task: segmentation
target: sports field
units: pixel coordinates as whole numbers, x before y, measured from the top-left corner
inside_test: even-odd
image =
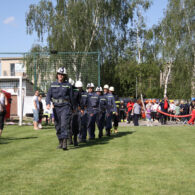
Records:
[[[110,138],[104,137],[100,140],[91,141],[86,144],[82,144],[79,148],[69,147],[69,151],[64,151],[56,149],[57,141],[53,127],[47,127],[43,130],[39,131],[32,130],[32,127],[26,126],[21,127],[15,126],[6,126],[1,139],[0,137],[0,194],[73,194],[88,194],[92,195],[97,194],[178,194],[195,194],[195,128],[191,126],[184,126],[170,127],[166,126],[156,127],[121,127],[118,134],[110,136]]]

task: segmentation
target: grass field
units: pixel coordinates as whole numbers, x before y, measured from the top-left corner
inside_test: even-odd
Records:
[[[82,144],[79,148],[69,147],[69,151],[56,150],[57,142],[53,126],[40,131],[35,131],[30,127],[6,126],[1,139],[0,137],[0,194],[81,194],[85,195],[104,194],[185,194],[195,194],[195,128],[190,126],[170,127],[166,126],[156,127],[121,127],[119,133],[109,138],[104,137],[100,140],[91,141],[86,144]]]

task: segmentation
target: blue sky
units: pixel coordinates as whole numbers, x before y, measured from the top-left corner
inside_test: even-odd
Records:
[[[30,4],[39,2],[39,0],[3,0],[1,1],[0,12],[0,52],[25,52],[29,51],[32,45],[38,43],[39,43],[37,38],[35,34],[33,35],[27,35],[26,31],[25,16],[25,15],[28,10]],[[168,0],[153,0],[153,4],[147,12],[146,15],[146,22],[148,26],[150,28],[153,24],[157,24],[159,20],[163,17],[163,11],[166,7],[167,3]]]

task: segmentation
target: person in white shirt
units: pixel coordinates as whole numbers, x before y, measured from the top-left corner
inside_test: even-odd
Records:
[[[174,115],[175,115],[176,105],[175,106],[174,101],[171,101],[169,109],[169,114]],[[169,119],[173,121],[176,119],[173,117],[172,117]]]
[[[157,110],[159,105],[156,103],[156,99],[155,101],[153,101],[151,109],[152,115],[152,119],[154,122],[157,118]]]
[[[39,102],[38,98],[39,94],[39,91],[35,91],[35,95],[33,97],[33,118],[34,130],[38,130],[39,128],[38,129],[39,114]]]

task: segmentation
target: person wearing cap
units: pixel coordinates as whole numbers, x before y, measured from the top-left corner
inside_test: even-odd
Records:
[[[118,126],[119,122],[119,113],[118,115],[120,106],[120,101],[117,95],[113,93],[115,92],[113,91],[115,91],[113,86],[112,85],[109,89],[109,93],[113,95],[114,96],[116,108],[117,112],[114,112],[113,115],[113,122],[114,132],[117,133],[118,132],[118,128],[119,124]]]
[[[67,150],[67,141],[69,137],[70,126],[70,122],[72,113],[73,97],[72,87],[70,83],[68,82],[67,81],[67,77],[66,68],[62,67],[58,69],[56,77],[57,79],[56,81],[52,83],[48,91],[46,99],[46,106],[49,111],[51,102],[53,103],[53,110],[55,123],[56,133],[57,137],[59,141],[59,145],[58,148],[62,148],[63,150]]]
[[[102,87],[97,87],[96,90],[96,92],[99,97],[99,111],[96,118],[96,122],[99,130],[99,137],[100,139],[103,135],[103,131],[105,123],[106,108],[107,106],[107,99],[103,93]]]
[[[86,142],[87,132],[88,117],[87,110],[88,94],[87,92],[83,90],[83,83],[81,81],[77,81],[75,85],[79,90],[81,94],[80,103],[80,127],[79,138],[79,142],[84,143]],[[87,84],[87,88],[89,88],[90,84]]]
[[[104,85],[104,93],[107,98],[108,104],[107,102],[106,115],[106,135],[109,136],[110,136],[110,134],[112,127],[112,119],[113,113],[114,115],[117,111],[115,101],[113,94],[109,92],[109,87],[106,83],[106,85]]]
[[[92,82],[88,87],[88,100],[87,104],[88,103],[87,107],[88,117],[88,128],[89,138],[90,140],[95,139],[95,126],[96,118],[99,108],[99,97],[94,91],[94,85]]]
[[[78,82],[76,82],[75,86],[74,84],[74,80],[70,79],[72,80],[69,79],[69,83],[71,83],[73,91],[73,111],[71,121],[71,128],[69,140],[69,144],[72,144],[72,137],[73,135],[73,140],[74,146],[78,146],[78,144],[77,137],[80,131],[80,104],[81,96],[81,92],[78,87]]]

